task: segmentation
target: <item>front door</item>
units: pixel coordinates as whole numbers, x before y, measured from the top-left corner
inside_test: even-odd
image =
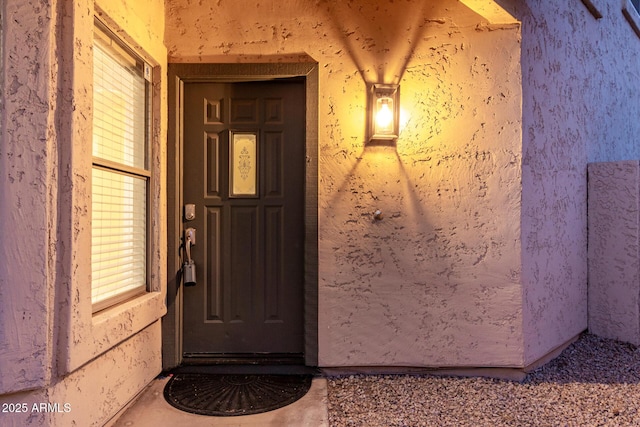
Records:
[[[183,218],[185,228],[196,228],[195,245],[191,247],[190,254],[196,265],[196,286],[183,288],[183,354],[185,362],[221,358],[235,359],[246,357],[302,357],[304,346],[303,298],[304,292],[305,89],[304,81],[297,79],[282,79],[260,82],[220,83],[184,83],[183,202],[195,205],[194,219]]]

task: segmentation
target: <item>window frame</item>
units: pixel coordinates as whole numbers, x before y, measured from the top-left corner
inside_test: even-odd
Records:
[[[153,213],[152,189],[154,185],[153,166],[153,123],[154,109],[152,68],[150,64],[121,38],[116,35],[105,23],[95,16],[93,38],[95,42],[97,31],[101,32],[103,36],[108,37],[115,46],[133,59],[141,68],[141,76],[145,82],[144,142],[143,144],[144,156],[142,168],[95,156],[91,148],[91,172],[97,169],[119,174],[137,179],[141,178],[145,180],[145,256],[145,279],[143,284],[134,288],[96,302],[91,298],[93,315],[122,303],[143,295],[151,291],[150,278],[152,274],[151,248],[153,243],[151,239],[151,220]],[[93,183],[91,183],[91,193],[93,199]],[[91,294],[93,294],[93,278],[91,284]],[[92,148],[93,146],[93,130],[92,132]],[[94,91],[91,99],[95,97]],[[93,249],[93,238],[91,246]],[[95,71],[95,62],[93,67]]]

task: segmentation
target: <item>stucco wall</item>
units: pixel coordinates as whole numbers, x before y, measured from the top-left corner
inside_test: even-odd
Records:
[[[591,163],[588,168],[589,176],[589,250],[589,330],[594,334],[631,343],[640,346],[640,160],[629,161]]]
[[[396,148],[362,147],[360,129],[349,129],[351,123],[357,123],[358,107],[347,107],[346,121],[337,96],[335,114],[326,115],[325,136],[320,138],[321,179],[320,222],[320,361],[324,365],[505,366],[519,365],[521,354],[521,331],[518,233],[520,204],[519,91],[519,71],[510,61],[518,58],[518,28],[485,33],[475,30],[457,31],[453,34],[432,34],[416,49],[401,82],[401,101],[407,116]],[[375,210],[380,208],[386,217],[379,223],[371,219]],[[356,83],[346,94],[362,92]],[[351,134],[330,135],[342,128]]]
[[[385,365],[443,366],[482,365],[518,366],[522,364],[522,334],[519,236],[521,164],[519,34],[518,25],[492,25],[458,2],[409,1],[403,3],[354,1],[346,2],[264,1],[245,8],[234,2],[208,4],[168,0],[166,41],[170,59],[176,62],[282,61],[309,56],[319,63],[319,206],[319,361],[322,366]],[[400,83],[403,123],[397,147],[365,147],[365,82],[379,81]],[[381,209],[385,219],[377,222],[372,219],[374,210]]]
[[[166,82],[160,78],[166,69],[166,50],[163,45],[164,7],[162,0],[136,1],[99,1],[83,0],[66,1],[6,0],[3,12],[2,139],[0,146],[0,348],[0,403],[69,403],[72,415],[49,411],[44,414],[29,409],[27,414],[1,413],[0,425],[26,426],[25,417],[35,425],[72,425],[66,421],[73,420],[80,425],[101,425],[148,383],[161,369],[160,317],[165,313],[166,255],[166,236],[164,232],[166,201],[161,185],[164,179],[166,127]],[[154,97],[158,114],[154,118],[151,192],[154,205],[151,221],[150,293],[93,316],[90,297],[90,236],[92,69],[92,49],[94,11],[127,42],[140,51],[155,68]],[[121,378],[114,375],[114,366],[120,370]]]
[[[0,404],[14,405],[18,404],[27,409],[23,412],[9,411],[12,406],[6,406],[8,412],[0,414],[2,426],[22,427],[27,426],[102,426],[127,404],[138,393],[156,377],[161,369],[161,322],[157,322],[122,343],[112,348],[100,357],[46,388],[28,392],[0,395]]]
[[[52,375],[51,358],[53,351],[53,322],[50,308],[53,304],[52,286],[55,279],[55,257],[52,253],[56,240],[55,196],[57,192],[57,158],[58,142],[55,137],[53,112],[56,98],[56,62],[48,53],[56,48],[56,41],[53,36],[56,14],[55,8],[37,1],[9,1],[5,3],[3,37],[3,69],[2,142],[0,146],[0,260],[0,360],[2,364],[0,379],[0,393],[40,387],[48,382]]]
[[[64,187],[60,193],[60,222],[66,225],[61,230],[61,242],[72,242],[59,250],[61,282],[59,288],[60,328],[64,344],[59,347],[58,358],[62,372],[73,371],[110,348],[158,319],[165,312],[166,256],[166,198],[164,189],[166,148],[166,80],[163,76],[166,69],[166,50],[163,44],[163,28],[156,25],[162,17],[162,1],[155,0],[146,2],[108,1],[93,3],[80,1],[73,9],[69,9],[67,21],[63,23],[66,37],[61,52],[69,58],[61,63],[69,78],[60,83],[73,94],[72,103],[57,106],[64,121],[69,124],[70,143],[61,147],[62,170],[72,170],[73,174],[66,173],[62,182]],[[149,161],[152,176],[149,187],[153,207],[150,211],[149,234],[149,287],[152,292],[94,316],[91,311],[90,268],[86,255],[90,251],[91,179],[91,146],[86,142],[92,139],[91,115],[84,113],[92,111],[93,105],[91,96],[93,73],[91,52],[95,14],[117,35],[153,67],[153,122],[151,128],[152,151]]]
[[[640,146],[637,142],[640,124],[635,118],[640,114],[640,106],[636,101],[640,93],[638,82],[640,41],[623,15],[620,1],[594,1],[604,16],[597,21],[581,2],[549,2],[541,0],[513,1],[499,0],[501,4],[522,22],[523,141],[522,260],[522,276],[525,300],[524,313],[526,361],[531,362],[558,346],[587,327],[587,162],[632,159],[640,158]]]

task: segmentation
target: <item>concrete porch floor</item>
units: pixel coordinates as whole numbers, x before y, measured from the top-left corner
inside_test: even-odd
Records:
[[[202,416],[181,411],[168,404],[163,397],[163,389],[169,377],[154,380],[125,412],[113,421],[106,425],[110,427],[166,427],[179,426],[204,427],[328,427],[327,392],[327,382],[325,378],[314,378],[310,389],[307,394],[297,401],[285,407],[265,413],[245,416],[221,417]]]

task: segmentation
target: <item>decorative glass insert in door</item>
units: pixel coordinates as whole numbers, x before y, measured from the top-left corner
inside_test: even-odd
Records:
[[[257,158],[258,149],[257,144],[257,132],[231,132],[230,145],[230,186],[229,197],[258,197],[257,184],[257,169],[258,165]]]

